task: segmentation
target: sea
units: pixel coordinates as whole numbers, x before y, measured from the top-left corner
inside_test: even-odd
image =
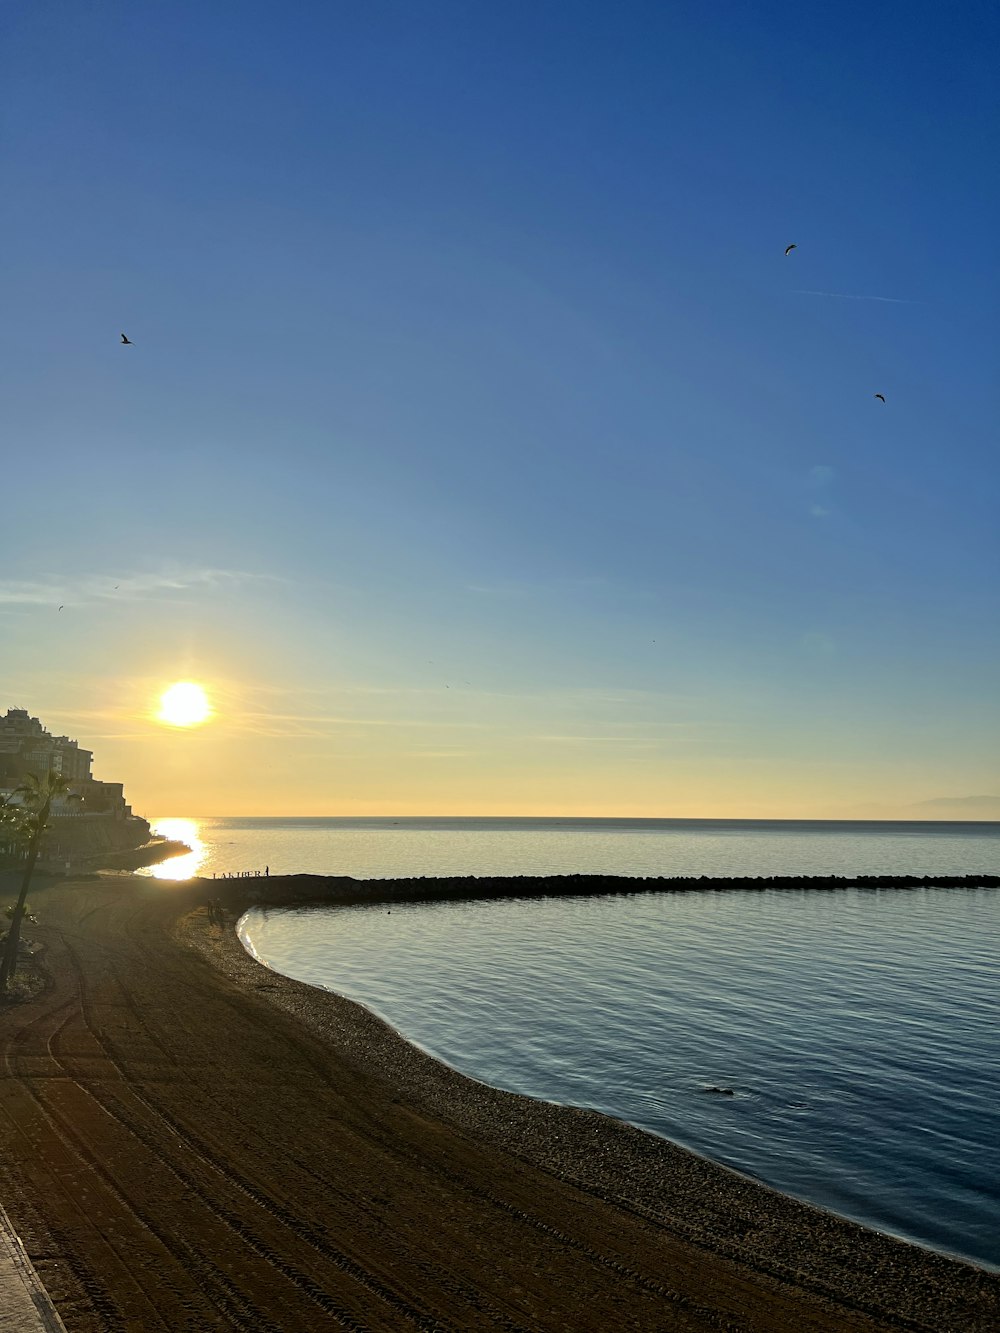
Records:
[[[647,893],[583,897],[248,912],[238,927],[245,946],[273,969],[361,1002],[430,1054],[480,1081],[553,1102],[590,1107],[670,1139],[787,1193],[911,1242],[1000,1270],[1000,981],[1000,889],[824,890],[803,888]],[[369,879],[413,876],[597,874],[628,876],[994,875],[1000,872],[1000,824],[770,821],[367,819],[156,820],[157,830],[187,842],[193,853],[150,869],[158,879],[256,871],[340,874]]]

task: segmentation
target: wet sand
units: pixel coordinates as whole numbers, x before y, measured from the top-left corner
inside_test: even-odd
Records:
[[[107,876],[31,892],[47,985],[30,1003],[0,1007],[0,1197],[70,1332],[233,1329],[312,1333],[329,1329],[686,1330],[994,1329],[1000,1325],[1000,1277],[840,1221],[612,1119],[504,1094],[461,1076],[425,1056],[359,1006],[268,972],[245,954],[232,929],[208,923],[205,898],[224,895],[234,912],[262,891],[276,901],[295,897],[289,881],[220,881],[185,887],[140,878]],[[326,881],[328,892],[349,900],[351,881]]]

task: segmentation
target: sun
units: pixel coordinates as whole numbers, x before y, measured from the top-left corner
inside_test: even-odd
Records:
[[[190,727],[200,725],[209,719],[213,713],[205,691],[200,685],[190,682],[177,682],[169,687],[161,696],[158,720],[177,727]]]

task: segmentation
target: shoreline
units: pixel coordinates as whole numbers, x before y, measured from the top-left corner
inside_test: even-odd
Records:
[[[963,1271],[993,1280],[1000,1315],[1000,1271],[870,1228],[819,1206],[781,1192],[750,1175],[721,1164],[671,1140],[599,1112],[547,1102],[499,1089],[466,1075],[420,1048],[363,1004],[273,971],[246,949],[234,928],[206,950],[204,941],[188,940],[241,985],[258,986],[261,967],[268,977],[267,1002],[290,1013],[322,1039],[334,1041],[370,1073],[390,1068],[395,1089],[431,1114],[452,1121],[464,1131],[482,1135],[539,1168],[599,1198],[610,1200],[726,1257],[753,1263],[756,1270],[777,1280],[798,1282],[822,1299],[855,1304],[859,1312],[883,1317],[886,1273],[899,1295],[906,1288],[903,1316],[919,1325],[943,1289]],[[798,887],[837,888],[1000,887],[1000,876],[787,877],[645,881],[579,876],[472,880],[465,878],[365,881],[302,875],[267,879],[264,900],[246,885],[262,881],[227,881],[251,908],[385,903],[588,894]],[[940,1318],[955,1318],[946,1299]],[[595,1141],[603,1154],[594,1159]]]
[[[867,1234],[884,1236],[890,1240],[951,1261],[977,1268],[1000,1277],[1000,1264],[932,1244],[918,1238],[880,1227],[879,1223],[838,1211],[836,1207],[770,1183],[749,1169],[728,1164],[669,1134],[645,1127],[610,1111],[602,1112],[583,1106],[552,1101],[551,1104],[579,1115],[593,1115],[615,1127],[628,1129],[669,1145],[672,1149],[698,1158],[707,1164],[780,1198],[820,1212],[838,1221],[858,1227]],[[521,1093],[495,1085],[462,1069],[403,1031],[367,1003],[321,984],[302,981],[281,972],[257,953],[252,941],[244,939],[239,932],[242,916],[236,920],[234,933],[241,950],[256,964],[266,969],[269,977],[304,985],[316,996],[333,998],[361,1010],[357,1022],[383,1024],[391,1035],[387,1040],[397,1038],[416,1051],[421,1060],[428,1059],[456,1077],[503,1096],[511,1096],[532,1104],[548,1104],[549,1099],[539,1094]],[[463,1104],[454,1116],[447,1095],[434,1098],[433,1109],[436,1114],[452,1115],[467,1127],[480,1128],[465,1117]],[[307,1004],[299,1017],[322,1035],[323,1023],[319,1016],[311,1013]],[[227,973],[235,978],[244,971],[235,953],[226,963]],[[407,1094],[423,1094],[425,1081],[416,1077],[406,1088]],[[227,939],[215,947],[229,955],[232,943]],[[266,912],[273,904],[254,904],[248,910]],[[275,985],[275,994],[268,997],[275,1004],[283,1003]],[[373,1045],[369,1042],[367,1059],[371,1062]],[[300,904],[292,907],[276,910],[303,910]],[[255,984],[249,972],[245,984]],[[401,902],[400,897],[392,897],[393,904]],[[313,900],[307,906],[322,906]],[[724,1091],[714,1087],[705,1091]]]
[[[234,930],[209,923],[204,904],[214,895],[236,912],[254,904],[263,880],[195,881],[183,885],[117,876],[41,888],[36,896],[50,984],[40,1000],[0,1010],[5,1075],[0,1106],[0,1191],[32,1258],[69,1328],[95,1333],[126,1326],[164,1328],[336,1327],[555,1330],[653,1329],[988,1330],[1000,1323],[1000,1275],[844,1221],[623,1122],[493,1089],[436,1062],[359,1004],[268,971],[245,950]],[[290,893],[277,880],[267,883],[269,906]],[[49,1166],[70,1153],[72,1173]],[[350,881],[327,883],[338,896],[350,891]],[[89,1199],[87,1216],[76,1205],[81,1187]]]

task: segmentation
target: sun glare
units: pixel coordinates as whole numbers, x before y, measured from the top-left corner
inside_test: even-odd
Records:
[[[190,682],[179,682],[170,686],[161,696],[158,720],[176,727],[189,727],[198,725],[208,720],[212,712],[206,693],[200,685]]]
[[[176,856],[137,871],[141,875],[164,881],[184,881],[204,872],[202,867],[206,857],[206,849],[200,837],[200,824],[195,820],[176,818],[166,818],[153,821],[151,827],[152,833],[173,841],[184,843],[191,849],[189,853]]]

